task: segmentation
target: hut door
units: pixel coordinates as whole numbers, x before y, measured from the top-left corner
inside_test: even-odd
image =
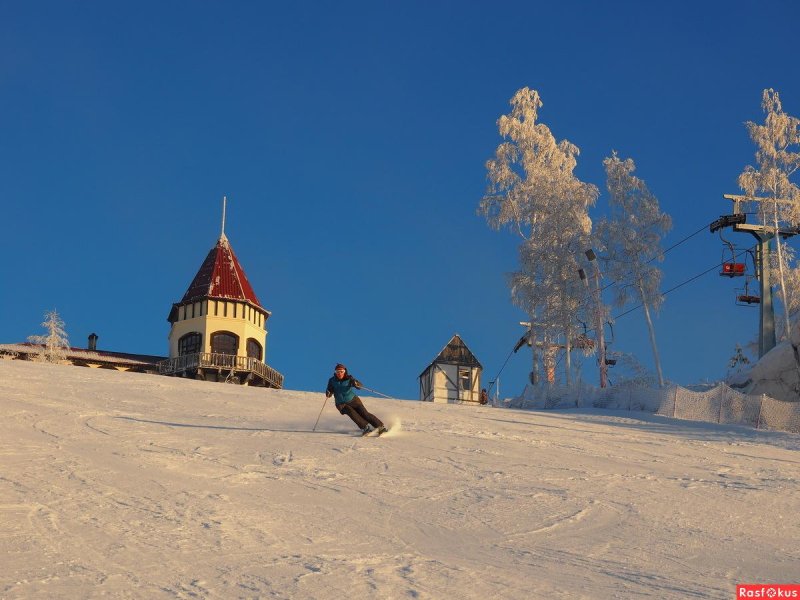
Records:
[[[471,373],[471,369],[459,367],[458,372],[458,399],[462,401],[471,400],[472,380]]]

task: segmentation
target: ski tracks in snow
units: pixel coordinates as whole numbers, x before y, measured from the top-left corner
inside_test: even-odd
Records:
[[[323,396],[71,368],[0,364],[0,400],[5,417],[0,424],[0,544],[5,570],[0,575],[0,598],[99,596],[165,598],[268,597],[285,598],[478,598],[595,597],[728,598],[736,581],[787,579],[800,562],[796,548],[800,466],[792,437],[764,434],[749,437],[726,430],[625,418],[374,400],[376,413],[403,422],[379,439],[352,437],[353,425],[330,408],[311,432]]]

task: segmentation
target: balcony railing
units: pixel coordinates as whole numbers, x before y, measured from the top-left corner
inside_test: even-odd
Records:
[[[284,376],[277,371],[256,358],[214,353],[195,353],[171,358],[158,363],[159,373],[163,375],[174,375],[190,371],[195,371],[199,369],[215,369],[221,372],[250,373],[257,375],[270,387],[281,389],[283,385]]]

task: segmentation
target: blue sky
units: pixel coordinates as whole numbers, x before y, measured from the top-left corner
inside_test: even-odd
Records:
[[[786,112],[800,116],[800,83],[796,31],[800,5],[790,2],[558,3],[507,2],[133,3],[0,3],[0,176],[6,253],[0,267],[0,343],[19,342],[38,332],[44,311],[55,307],[65,320],[72,345],[83,346],[89,333],[98,332],[100,349],[166,355],[169,306],[180,299],[219,233],[222,195],[229,197],[226,233],[261,301],[271,313],[266,361],[285,374],[287,388],[320,391],[336,362],[343,362],[370,387],[398,397],[416,398],[419,375],[454,333],[459,333],[485,367],[485,382],[495,377],[521,333],[524,315],[510,303],[504,274],[515,269],[517,240],[510,232],[492,232],[475,212],[486,185],[484,165],[500,141],[495,123],[518,88],[537,88],[545,103],[539,115],[558,139],[567,139],[582,149],[576,174],[603,190],[592,217],[602,216],[607,204],[602,160],[614,150],[631,159],[674,223],[666,247],[730,211],[723,193],[738,193],[736,177],[755,154],[743,122],[762,119],[760,97],[766,86],[779,90]],[[723,376],[735,344],[755,338],[758,311],[733,305],[735,282],[710,274],[669,294],[655,323],[666,378],[684,385]],[[703,232],[668,254],[663,264],[665,290],[713,266],[723,255],[719,237]],[[652,366],[645,323],[639,310],[617,320],[611,350],[631,352]],[[526,382],[530,353],[512,355],[501,375],[501,396],[520,392]],[[588,358],[585,378],[597,381]]]

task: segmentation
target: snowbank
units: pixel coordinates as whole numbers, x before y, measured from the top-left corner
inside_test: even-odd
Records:
[[[765,394],[775,399],[793,402],[800,402],[800,353],[798,349],[800,345],[800,322],[792,328],[789,340],[780,343],[765,355],[749,370],[734,375],[727,381],[730,386],[748,394]]]

